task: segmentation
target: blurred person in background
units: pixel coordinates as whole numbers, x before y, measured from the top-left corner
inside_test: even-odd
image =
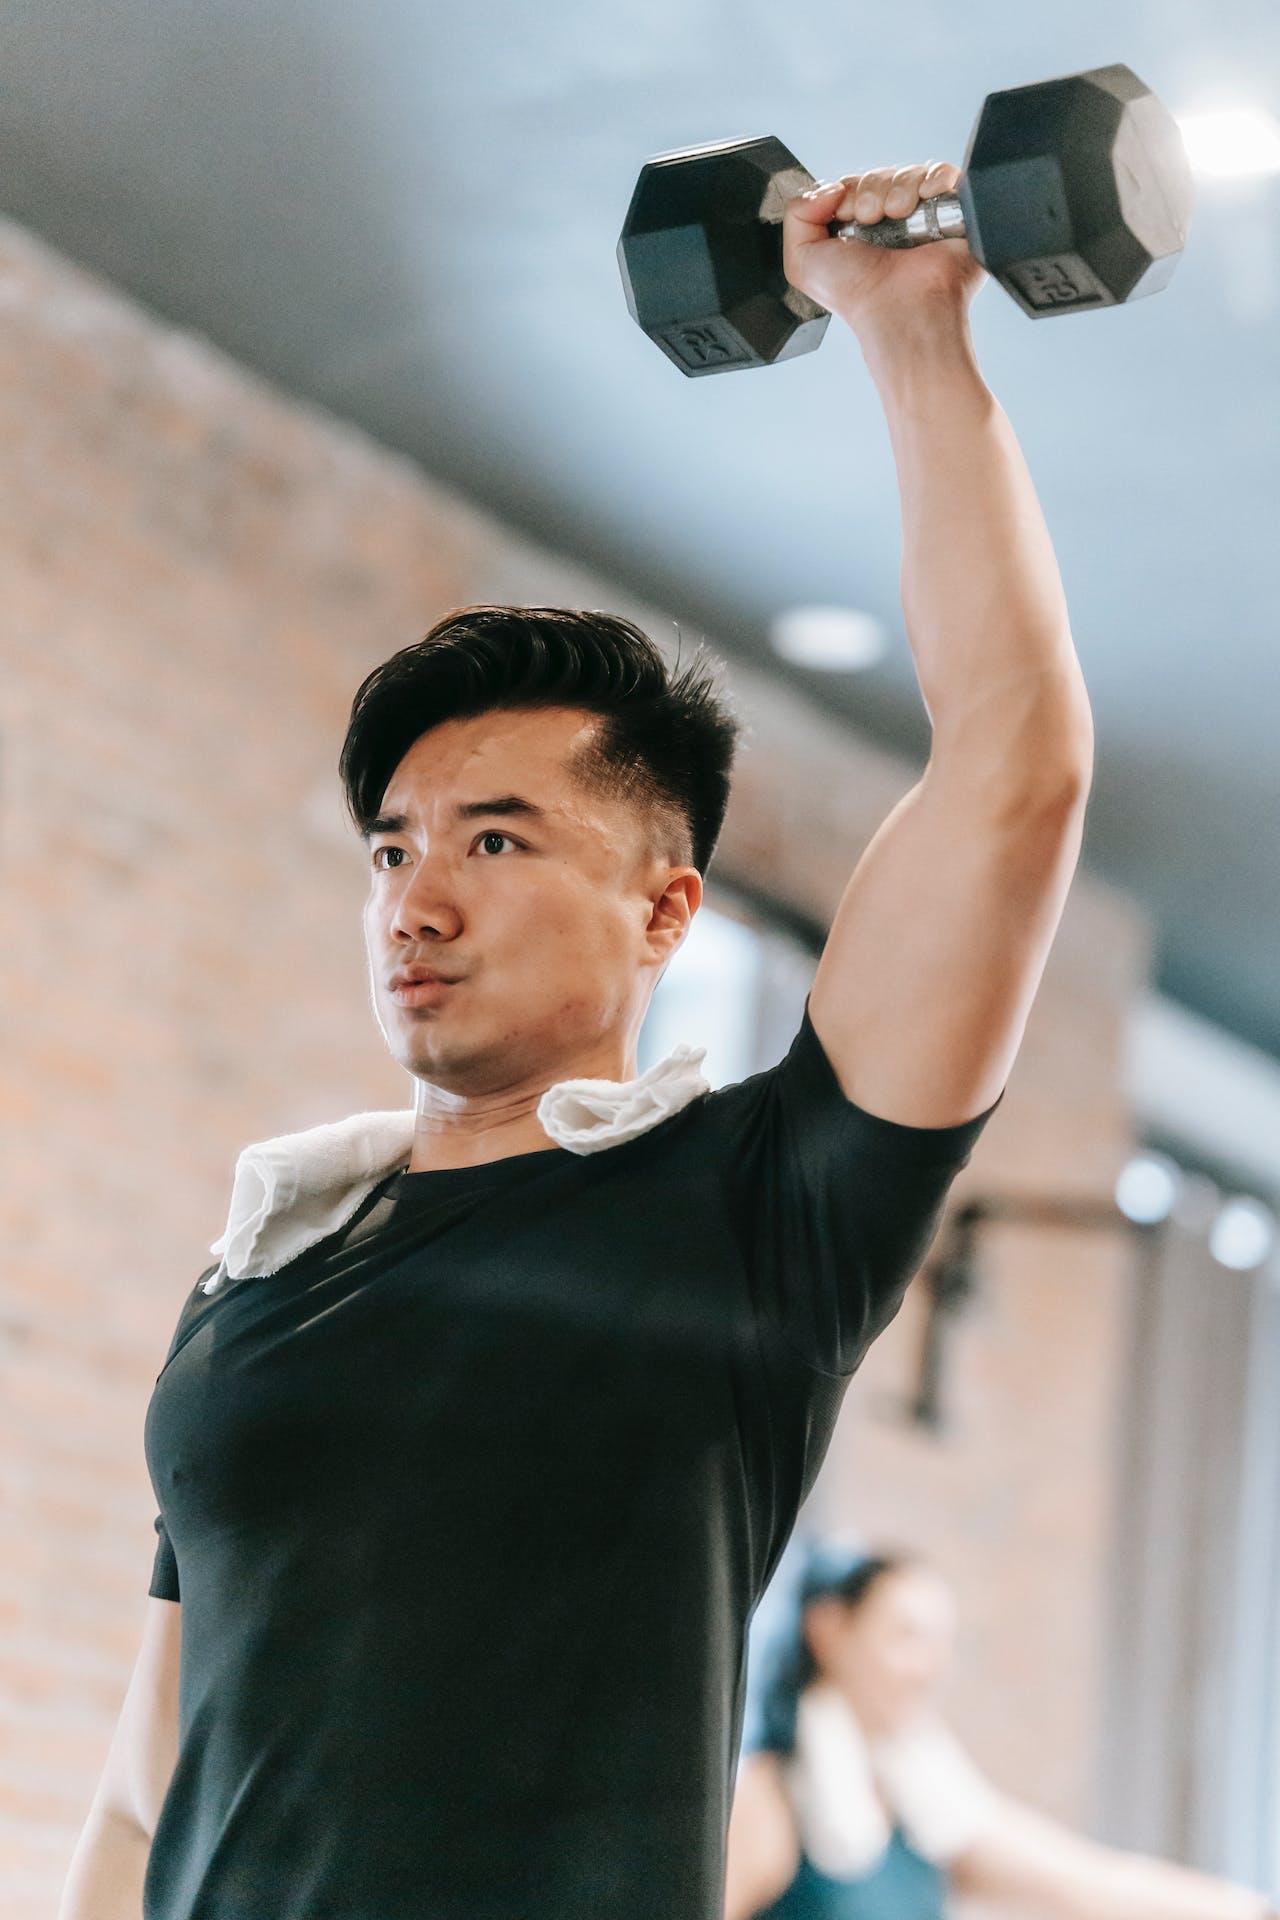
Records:
[[[1255,1891],[1168,1863],[1092,1842],[995,1788],[980,1772],[943,1720],[938,1703],[954,1649],[956,1605],[942,1574],[915,1553],[868,1553],[836,1541],[814,1541],[807,1551],[792,1607],[769,1639],[752,1647],[760,1662],[751,1680],[758,1720],[744,1742],[729,1832],[724,1920],[942,1920],[954,1911],[953,1894],[1046,1920],[1275,1920],[1275,1910]]]

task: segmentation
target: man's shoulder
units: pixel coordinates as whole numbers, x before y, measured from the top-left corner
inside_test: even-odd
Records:
[[[783,1058],[738,1079],[722,1083],[700,1096],[684,1112],[658,1129],[659,1136],[669,1138],[674,1146],[680,1140],[679,1121],[683,1119],[689,1124],[681,1140],[686,1151],[696,1140],[710,1151],[717,1140],[731,1147],[755,1121],[770,1111],[791,1050]]]
[[[806,1067],[813,1068],[815,1051],[818,1064],[825,1060],[806,1014],[781,1055],[769,1064],[715,1089],[707,1099],[718,1104],[716,1110],[728,1117],[767,1104],[782,1082],[797,1079]]]

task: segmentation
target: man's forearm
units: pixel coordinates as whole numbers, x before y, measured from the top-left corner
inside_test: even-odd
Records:
[[[73,1854],[55,1920],[142,1920],[144,1884],[152,1837],[134,1823],[95,1802]]]
[[[896,325],[890,340],[863,333],[861,348],[883,403],[897,467],[903,524],[902,603],[907,632],[934,733],[934,754],[978,756],[994,775],[1019,780],[1088,771],[1092,755],[1092,726],[1057,562],[1030,476],[1007,417],[981,378],[965,313],[946,308]]]

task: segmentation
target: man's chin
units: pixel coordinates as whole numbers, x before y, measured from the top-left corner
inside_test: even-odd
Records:
[[[453,1021],[439,1023],[433,1020],[414,1024],[396,1036],[398,1044],[392,1049],[400,1064],[416,1078],[428,1081],[445,1092],[470,1096],[490,1089],[495,1065],[501,1057],[495,1044],[486,1042],[484,1037],[466,1033]]]

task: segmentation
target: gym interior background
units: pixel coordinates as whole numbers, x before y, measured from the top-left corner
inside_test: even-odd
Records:
[[[0,409],[4,938],[0,956],[3,1255],[0,1259],[0,1903],[11,1920],[47,1920],[99,1772],[140,1634],[153,1542],[141,1418],[178,1309],[222,1224],[235,1155],[244,1142],[407,1097],[369,1017],[358,923],[364,873],[341,814],[334,762],[353,690],[367,669],[457,603],[498,598],[608,607],[721,650],[752,726],[704,920],[658,995],[645,1047],[704,1041],[718,1082],[778,1059],[792,1035],[824,925],[866,838],[919,771],[927,737],[897,608],[898,509],[886,437],[852,340],[753,378],[684,382],[631,324],[612,252],[639,163],[694,141],[777,131],[816,173],[962,152],[989,90],[1124,59],[1181,115],[1280,111],[1280,24],[1263,5],[1111,4],[1058,21],[1004,1],[863,20],[824,0],[795,28],[756,4],[481,6],[231,4],[160,15],[140,0],[10,7],[0,37]],[[812,1504],[812,1523],[928,1548],[959,1589],[963,1645],[949,1704],[955,1726],[993,1778],[1094,1833],[1280,1890],[1280,1439],[1280,1278],[1272,1230],[1280,1187],[1280,1005],[1274,594],[1263,556],[1280,478],[1278,198],[1264,117],[1241,173],[1199,170],[1191,244],[1160,299],[1042,329],[987,288],[973,314],[981,365],[1021,437],[1057,546],[1098,722],[1098,774],[1085,859],[1012,1082],[904,1311],[858,1375]],[[821,671],[780,656],[781,616],[812,602],[856,611],[883,649],[858,670]]]

